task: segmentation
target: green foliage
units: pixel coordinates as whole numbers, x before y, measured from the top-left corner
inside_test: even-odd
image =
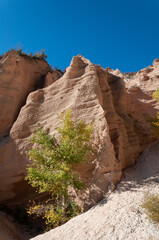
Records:
[[[153,130],[154,128],[154,135],[155,133],[156,137],[159,137],[159,113],[158,111],[156,118],[150,120],[150,121],[152,124]],[[158,100],[159,102],[159,87],[153,94],[152,96],[153,98]]]
[[[150,219],[151,220],[156,223],[159,223],[159,195],[149,194],[149,195],[145,197],[144,202],[141,206],[144,208],[145,208],[145,212]]]
[[[45,54],[45,50],[41,49],[40,51],[35,53],[34,55],[31,53],[23,52],[23,49],[18,47],[16,48],[12,48],[9,50],[7,51],[9,52],[13,52],[13,51],[17,53],[19,56],[23,56],[35,59],[45,60],[47,59],[47,55]]]
[[[45,54],[45,50],[41,49],[40,52],[35,53],[33,57],[34,58],[41,59],[42,60],[46,60],[47,59],[47,55]]]
[[[152,126],[154,130],[154,135],[157,137],[159,137],[159,113],[158,111],[156,118],[150,120],[152,124]]]
[[[38,203],[32,202],[32,205],[28,208],[27,213],[30,215],[36,215],[37,217],[41,217],[46,220],[45,221],[46,226],[46,230],[50,230],[51,228],[56,227],[66,222],[72,218],[73,217],[77,216],[80,212],[80,208],[72,201],[68,201],[68,198],[64,205],[59,204],[61,203],[59,202],[55,202],[53,203],[49,200],[44,203],[36,204]]]
[[[153,94],[152,96],[153,98],[158,100],[159,102],[159,87]]]
[[[27,168],[27,175],[26,179],[32,186],[37,188],[39,193],[48,192],[51,197],[47,202],[48,203],[38,205],[34,204],[34,206],[29,208],[28,213],[37,215],[40,213],[45,218],[47,226],[51,228],[59,225],[65,222],[73,216],[77,215],[79,213],[79,209],[74,202],[71,201],[67,190],[72,187],[77,190],[83,189],[84,185],[74,168],[78,164],[88,160],[88,156],[92,151],[90,141],[93,131],[92,125],[79,120],[72,120],[72,114],[70,110],[68,110],[65,115],[61,113],[59,124],[57,128],[58,137],[52,136],[41,128],[36,129],[36,134],[32,137],[31,142],[34,144],[31,150],[28,152],[30,163]],[[53,198],[54,204],[50,203]]]

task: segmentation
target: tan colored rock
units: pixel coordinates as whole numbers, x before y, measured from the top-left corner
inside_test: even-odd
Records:
[[[42,87],[44,83],[45,77],[50,69],[50,68],[46,61],[34,59],[30,58],[26,56],[19,56],[16,51],[12,51],[5,54],[3,58],[0,61],[0,169],[1,175],[0,192],[0,202],[16,197],[12,190],[14,189],[15,185],[17,189],[21,189],[21,193],[17,190],[17,197],[18,201],[25,196],[26,189],[28,189],[28,185],[24,181],[24,167],[25,163],[23,161],[24,158],[20,156],[16,143],[10,139],[9,132],[10,129],[17,117],[21,108],[25,103],[28,94],[38,88]],[[29,187],[30,191],[32,191]]]
[[[130,100],[128,104],[128,110],[129,114],[135,121],[135,130],[138,136],[139,136],[140,144],[142,147],[143,150],[149,141],[150,144],[154,139],[154,135],[153,137],[151,126],[148,120],[154,118],[159,108],[159,104],[156,100],[152,99],[152,95],[155,90],[159,87],[159,65],[154,63],[156,62],[157,64],[157,60],[155,60],[153,64],[153,66],[148,67],[141,70],[136,74],[134,78],[129,81],[125,82],[126,86],[128,94],[129,94]]]
[[[73,113],[73,117],[77,119],[82,119],[89,123],[93,123],[95,130],[93,138],[93,142],[96,153],[90,164],[84,164],[77,169],[81,176],[87,185],[87,189],[79,193],[76,199],[81,206],[86,209],[93,205],[103,198],[106,192],[115,188],[116,183],[120,181],[122,170],[135,163],[137,157],[149,142],[153,141],[152,132],[142,129],[142,126],[147,126],[147,119],[141,110],[140,101],[133,102],[129,97],[136,96],[144,99],[145,96],[140,93],[140,89],[136,91],[128,91],[134,86],[134,82],[127,87],[127,94],[123,79],[98,66],[93,65],[90,61],[79,55],[73,58],[70,67],[68,67],[66,72],[58,81],[54,81],[50,86],[36,91],[29,94],[26,103],[22,108],[16,120],[11,129],[9,143],[6,141],[0,149],[1,156],[0,179],[0,188],[1,204],[16,205],[17,201],[22,202],[29,198],[33,193],[31,189],[24,181],[24,177],[26,173],[26,165],[28,161],[26,153],[31,146],[29,140],[36,128],[37,124],[41,124],[44,128],[49,129],[52,134],[56,132],[56,127],[58,122],[58,118],[61,112],[71,108]],[[155,112],[156,105],[145,102],[144,105],[148,112],[147,118],[151,112]],[[149,81],[145,81],[141,88],[147,88]],[[48,78],[53,77],[49,73]],[[150,100],[154,103],[156,101]]]
[[[62,77],[62,73],[60,71],[56,70],[51,73],[51,72],[48,73],[45,79],[45,82],[44,87],[45,87],[49,86],[57,80]]]
[[[153,62],[153,66],[156,67],[159,63],[159,57],[157,60],[156,58]]]
[[[107,71],[112,74],[119,77],[123,78],[123,75],[119,69],[117,69],[115,70],[108,67],[109,68],[106,68]]]
[[[4,57],[0,61],[0,135],[6,134],[11,127],[13,123],[16,119],[21,107],[25,104],[26,98],[30,92],[32,92],[37,87],[43,84],[44,79],[49,70],[49,66],[46,62],[42,60],[32,59],[28,57],[20,56],[15,51],[11,51],[13,52],[6,53]]]
[[[102,199],[108,188],[114,188],[115,184],[121,179],[122,169],[134,163],[140,152],[139,140],[135,133],[133,120],[127,115],[127,96],[123,80],[119,77],[115,76],[98,66],[96,66],[86,59],[81,56],[73,57],[70,67],[67,70],[64,76],[50,86],[46,88],[35,91],[29,95],[26,104],[21,110],[19,115],[11,130],[11,136],[19,151],[19,156],[20,160],[16,157],[14,161],[23,161],[23,167],[15,172],[19,177],[19,172],[25,172],[27,160],[25,156],[25,152],[29,147],[29,140],[30,136],[35,130],[37,122],[46,128],[50,129],[50,133],[54,133],[58,121],[58,117],[62,111],[66,111],[68,108],[72,109],[74,118],[80,118],[87,122],[93,122],[95,130],[93,143],[97,153],[91,164],[84,164],[78,168],[82,178],[86,182],[88,187],[85,191],[81,192],[78,200],[81,205],[86,209]]]

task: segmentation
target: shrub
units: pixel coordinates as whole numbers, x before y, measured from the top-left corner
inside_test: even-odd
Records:
[[[40,52],[35,53],[33,57],[39,59],[46,60],[47,59],[47,55],[45,54],[45,50],[41,49]]]
[[[67,221],[72,217],[78,214],[80,210],[78,206],[70,199],[68,191],[70,187],[72,187],[77,190],[84,188],[84,184],[75,170],[75,166],[87,160],[90,153],[92,153],[92,149],[90,141],[93,130],[92,125],[80,120],[72,120],[72,114],[70,110],[68,110],[65,115],[61,114],[59,125],[57,128],[58,137],[52,136],[45,131],[41,127],[37,129],[36,134],[32,137],[31,141],[35,144],[28,153],[30,162],[27,168],[27,173],[26,180],[34,187],[36,187],[39,193],[47,192],[50,194],[50,198],[43,203],[38,204],[34,203],[28,210],[28,214],[34,214],[38,216],[42,216],[45,220],[48,229],[59,225]]]
[[[153,94],[152,96],[153,98],[158,100],[159,102],[159,87]]]
[[[159,223],[159,195],[151,194],[149,194],[149,195],[145,197],[143,204],[141,205],[144,209],[145,207],[145,212],[149,218],[151,220],[156,223]]]
[[[18,47],[16,48],[12,48],[8,50],[8,52],[12,52],[12,51],[16,52],[19,56],[25,56],[31,58],[43,60],[46,60],[47,59],[47,55],[45,54],[45,50],[41,49],[40,51],[35,53],[34,55],[31,53],[23,52],[23,49]]]
[[[159,137],[159,113],[158,111],[156,118],[150,120],[150,121],[152,124],[152,126],[154,130],[154,134],[158,137]],[[153,98],[158,100],[159,102],[159,89],[157,89],[153,94],[152,96]]]

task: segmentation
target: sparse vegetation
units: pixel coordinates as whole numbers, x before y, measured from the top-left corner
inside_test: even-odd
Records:
[[[12,49],[8,50],[8,52],[12,52],[13,51],[17,52],[18,55],[23,56],[29,57],[35,59],[45,60],[47,59],[47,55],[45,54],[45,50],[41,49],[40,51],[35,53],[35,54],[25,52],[24,53],[22,48],[10,48]]]
[[[56,72],[60,72],[62,75],[63,73],[60,68],[56,67],[58,66],[53,66],[52,69]]]
[[[150,121],[152,124],[152,126],[154,130],[154,134],[158,137],[159,137],[159,112],[157,112],[157,114],[156,118],[150,120]],[[159,87],[153,94],[152,96],[153,98],[158,100],[159,102]]]
[[[33,58],[35,58],[45,60],[47,59],[47,55],[45,54],[45,50],[41,49],[40,52],[36,52],[33,56]]]
[[[159,223],[159,195],[157,194],[153,194],[147,193],[146,196],[142,205],[143,208],[145,208],[145,212],[152,221],[156,223]],[[158,111],[156,118],[150,120],[151,123],[154,130],[154,134],[158,137],[159,137],[159,113]],[[153,94],[152,96],[153,98],[158,100],[159,102],[159,87]]]
[[[69,196],[69,190],[72,186],[76,190],[84,189],[84,184],[75,170],[75,166],[85,161],[88,159],[88,155],[92,153],[92,149],[90,141],[93,130],[92,124],[87,124],[80,120],[72,120],[72,114],[70,110],[68,110],[65,115],[61,114],[59,125],[57,128],[58,137],[52,136],[40,127],[30,141],[34,144],[32,148],[28,153],[30,162],[27,168],[27,175],[26,180],[34,187],[36,187],[39,193],[48,192],[50,195],[49,199],[43,203],[38,203],[32,202],[32,204],[28,210],[28,214],[35,214],[36,216],[40,216],[44,218],[48,229],[61,225],[80,212],[80,208],[76,204]]]
[[[153,94],[152,96],[153,98],[158,100],[159,102],[159,87]]]
[[[141,205],[145,210],[145,212],[149,218],[151,220],[156,223],[159,223],[159,195],[157,194],[158,195],[152,194],[148,194],[147,196],[146,194],[143,204]]]
[[[133,79],[134,75],[135,77],[136,72],[129,72],[127,73],[123,73],[124,79],[128,81],[128,80]]]

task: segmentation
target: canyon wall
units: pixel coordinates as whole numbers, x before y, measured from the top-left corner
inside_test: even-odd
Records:
[[[74,196],[82,208],[87,209],[102,199],[106,192],[115,188],[116,183],[120,181],[122,174],[122,170],[135,163],[137,158],[147,145],[155,140],[150,125],[147,120],[155,116],[158,108],[157,102],[151,98],[152,92],[158,87],[158,80],[159,68],[157,60],[152,67],[152,71],[143,70],[125,80],[125,75],[117,71],[103,68],[95,65],[80,55],[73,57],[72,61],[66,72],[63,76],[50,73],[46,62],[40,60],[29,64],[29,61],[36,61],[17,56],[14,52],[0,61],[1,66],[5,65],[7,67],[1,67],[0,84],[8,86],[18,86],[18,90],[13,95],[15,100],[10,100],[12,95],[9,87],[5,87],[5,95],[1,94],[4,105],[0,108],[1,132],[2,133],[0,151],[0,198],[1,206],[5,204],[9,206],[19,204],[36,195],[33,190],[24,180],[28,160],[26,152],[31,148],[30,138],[35,131],[37,124],[40,124],[52,134],[56,132],[59,116],[61,112],[71,109],[75,119],[82,119],[88,123],[92,123],[95,129],[93,137],[93,146],[96,153],[89,163],[84,163],[76,169],[87,186],[86,190],[82,191]],[[43,87],[35,91],[35,85],[41,82],[43,78]]]

